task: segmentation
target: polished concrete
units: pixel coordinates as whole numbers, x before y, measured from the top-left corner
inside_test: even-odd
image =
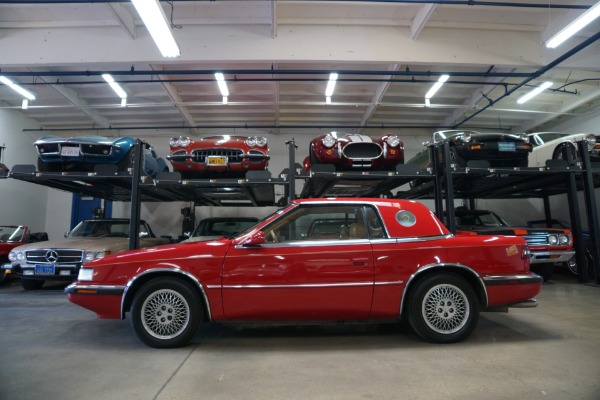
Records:
[[[555,400],[600,399],[600,288],[579,284],[569,276],[557,274],[556,279],[544,285],[538,308],[512,310],[508,313],[483,313],[476,330],[466,342],[450,345],[436,345],[423,342],[403,324],[236,328],[213,324],[203,327],[190,347],[172,350],[159,350],[146,347],[137,340],[128,321],[96,319],[95,315],[68,302],[59,284],[34,292],[23,292],[18,282],[0,285],[0,331],[2,342],[0,353],[0,400],[25,399],[212,399],[428,399],[536,399]]]

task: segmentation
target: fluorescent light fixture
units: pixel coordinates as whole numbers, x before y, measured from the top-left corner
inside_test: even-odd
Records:
[[[17,92],[27,99],[30,100],[35,100],[35,95],[18,85],[14,83],[9,79],[4,76],[0,76],[0,82],[8,86],[13,90]]]
[[[425,98],[425,105],[426,107],[430,107],[431,105],[430,100],[429,98]]]
[[[132,2],[160,51],[164,57],[176,57],[180,56],[180,50],[173,36],[170,28],[163,10],[158,0],[132,0]]]
[[[335,88],[336,82],[338,78],[338,74],[336,73],[331,73],[329,79],[326,89],[325,94],[325,96],[330,98],[333,94]]]
[[[326,96],[326,104],[331,104],[331,96]]]
[[[125,107],[127,102],[127,94],[122,88],[114,79],[110,74],[101,74],[104,79],[121,99],[121,107]]]
[[[224,105],[228,104],[228,98],[227,96],[223,96],[222,100],[222,104],[226,104]]]
[[[557,47],[592,22],[592,21],[600,16],[600,1],[593,6],[557,33],[545,43],[546,47],[551,48],[555,48]]]
[[[440,76],[438,80],[430,89],[425,95],[425,99],[431,99],[449,78],[449,75],[444,75]]]
[[[26,99],[23,99],[22,102],[22,109],[24,110],[28,109],[28,101],[30,100]]]
[[[214,74],[217,81],[218,86],[223,97],[228,97],[229,95],[229,91],[226,82],[222,73],[219,72]]]
[[[539,94],[553,85],[553,82],[544,82],[543,84],[536,88],[532,90],[518,99],[517,102],[518,104],[522,104],[528,101]]]

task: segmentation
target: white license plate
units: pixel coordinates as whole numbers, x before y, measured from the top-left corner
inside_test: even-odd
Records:
[[[63,156],[74,157],[79,156],[79,147],[62,147],[61,150],[61,156]]]
[[[226,166],[227,164],[227,157],[217,156],[208,156],[207,161],[207,165],[212,166]]]
[[[503,151],[508,152],[512,152],[516,151],[515,144],[514,142],[499,142],[498,145],[498,150],[502,152]]]

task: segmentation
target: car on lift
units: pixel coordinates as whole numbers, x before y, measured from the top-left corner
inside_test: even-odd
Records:
[[[123,319],[129,313],[134,331],[143,343],[158,348],[184,346],[193,338],[201,322],[244,323],[270,322],[287,324],[302,321],[317,324],[327,321],[396,321],[405,317],[417,334],[427,341],[449,343],[464,340],[475,328],[481,311],[507,311],[509,307],[535,307],[537,303],[534,298],[541,290],[542,278],[529,271],[529,248],[523,238],[511,236],[452,235],[428,208],[419,202],[397,199],[337,198],[295,200],[236,237],[223,237],[217,240],[177,244],[126,252],[85,263],[76,282],[64,289],[70,301],[94,312],[101,318]],[[346,237],[310,238],[309,233],[317,221],[332,221],[350,225]]]
[[[129,249],[129,237],[130,219],[114,219],[98,219],[82,221],[61,239],[27,244],[12,249],[9,254],[10,265],[4,265],[10,268],[11,272],[21,277],[21,284],[25,290],[33,290],[40,289],[46,281],[57,281],[72,282],[77,276],[82,263],[113,254],[122,252]],[[171,243],[169,238],[155,236],[150,227],[145,221],[140,221],[139,230],[139,247],[148,247]]]
[[[549,228],[513,227],[493,211],[487,210],[475,210],[464,207],[456,207],[455,212],[455,220],[457,233],[466,233],[488,235],[513,235],[523,237],[528,244],[531,254],[531,270],[542,276],[546,281],[552,278],[555,263],[568,263],[574,256],[572,232],[568,229],[562,228]]]
[[[465,168],[470,160],[484,160],[489,162],[490,167],[509,167],[527,167],[529,155],[533,148],[526,134],[492,133],[485,133],[468,130],[443,130],[434,132],[432,140],[422,144],[426,146],[436,145],[448,142],[449,146],[451,162],[460,168]],[[429,149],[425,148],[405,163],[408,164],[415,164],[422,170],[431,167]],[[438,151],[438,162],[441,166],[442,158],[442,151]]]
[[[594,262],[593,253],[594,255],[594,241],[593,241],[589,231],[581,231],[581,238],[585,249],[585,253],[583,259],[584,266],[586,269],[587,267],[592,279],[595,275]],[[570,224],[566,221],[555,219],[551,219],[548,221],[544,219],[540,220],[535,220],[527,221],[527,226],[531,228],[546,228],[571,229]],[[565,264],[570,274],[575,277],[579,276],[580,265],[578,265],[576,257],[574,257]],[[576,248],[575,244],[573,248]]]
[[[11,250],[24,244],[48,239],[48,235],[44,232],[32,233],[27,225],[2,225],[0,228],[0,282],[4,281],[10,274],[11,270],[8,256]]]
[[[529,159],[529,167],[544,167],[547,160],[556,159],[570,160],[572,164],[578,160],[579,154],[577,147],[577,142],[581,141],[585,141],[590,157],[590,161],[595,162],[600,162],[600,135],[596,136],[590,133],[581,133],[573,134],[557,132],[538,132],[528,134],[530,141],[533,145],[533,149]]]
[[[172,164],[174,171],[180,172],[183,178],[199,178],[227,176],[243,176],[247,171],[266,170],[268,166],[269,154],[267,137],[255,136],[215,135],[196,139],[185,136],[174,137],[169,140],[170,154],[167,158]]]
[[[335,169],[347,171],[382,170],[394,171],[396,166],[404,163],[404,143],[395,135],[385,135],[378,137],[374,137],[358,134],[342,134],[335,132],[323,134],[311,140],[309,148],[309,155],[304,159],[303,167],[308,173],[314,165],[323,164],[333,165]]]
[[[43,172],[77,172],[94,171],[95,165],[116,165],[120,173],[131,168],[133,162],[136,139],[129,137],[120,137],[88,136],[76,137],[44,136],[34,142],[38,155],[38,171]],[[143,170],[148,176],[153,177],[159,172],[168,172],[169,168],[164,159],[158,156],[153,147],[143,145]]]
[[[217,239],[221,237],[228,237],[244,231],[256,224],[260,220],[255,217],[209,217],[201,220],[196,227],[188,239],[184,240],[184,242],[188,242],[203,241]]]

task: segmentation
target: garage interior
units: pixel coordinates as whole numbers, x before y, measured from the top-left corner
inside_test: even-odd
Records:
[[[0,84],[0,161],[15,173],[0,177],[0,224],[23,224],[57,239],[70,229],[74,192],[113,201],[112,217],[129,217],[139,209],[127,185],[116,195],[90,189],[116,186],[97,177],[55,180],[31,178],[38,156],[32,142],[45,135],[134,137],[154,147],[161,157],[168,155],[170,137],[223,134],[267,137],[270,151],[269,174],[251,178],[248,185],[231,182],[197,182],[184,190],[168,180],[143,186],[139,214],[160,235],[180,237],[185,209],[192,209],[196,221],[213,216],[267,216],[286,202],[292,191],[295,197],[408,195],[410,178],[377,180],[377,174],[356,177],[317,175],[307,177],[293,167],[304,162],[312,138],[329,131],[371,135],[396,134],[404,143],[406,160],[420,151],[436,130],[454,129],[510,133],[533,132],[600,133],[600,20],[596,19],[557,48],[546,48],[546,41],[586,11],[600,6],[595,0],[463,1],[184,1],[160,2],[181,54],[175,57],[163,57],[132,3],[101,1],[1,0],[0,9],[0,74],[35,95],[28,100],[5,84]],[[537,309],[483,314],[476,332],[466,342],[444,346],[423,343],[404,325],[336,325],[289,327],[232,327],[215,324],[203,327],[190,347],[161,351],[144,347],[130,330],[129,321],[103,321],[67,301],[61,284],[46,285],[42,291],[26,292],[14,280],[0,285],[0,318],[6,349],[0,353],[0,399],[59,398],[103,398],[177,399],[203,396],[211,398],[375,398],[588,399],[600,399],[600,365],[597,274],[579,280],[559,270],[554,279],[544,284]],[[440,198],[429,192],[408,196],[432,208],[464,205],[468,198],[479,208],[496,210],[515,226],[547,217],[573,222],[570,206],[577,202],[582,230],[597,231],[597,173],[591,169],[592,188],[584,189],[578,180],[573,194],[562,184],[543,195],[509,185],[500,197],[491,191]],[[227,203],[210,200],[215,187],[245,194],[248,198]],[[101,76],[109,72],[126,93],[124,101]],[[551,86],[524,104],[520,97],[549,81]],[[214,76],[222,72],[229,92],[225,99]],[[449,76],[436,94],[426,99],[428,91],[445,75]],[[332,73],[338,74],[334,92],[326,97],[326,89]],[[493,187],[504,177],[488,170]],[[262,184],[253,196],[252,179]],[[268,187],[266,200],[255,197]]]

